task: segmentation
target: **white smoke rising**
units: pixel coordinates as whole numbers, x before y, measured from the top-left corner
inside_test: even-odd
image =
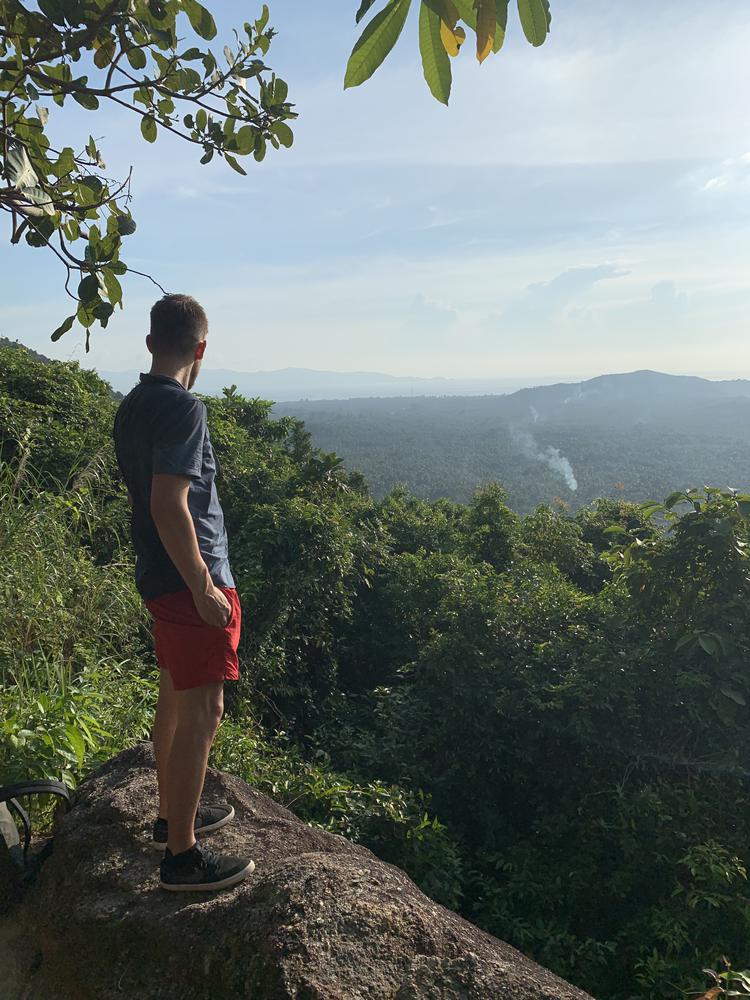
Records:
[[[538,422],[539,418],[539,414],[536,408],[532,405],[530,405],[530,410],[533,422],[534,423]]]
[[[569,460],[561,454],[559,449],[552,446],[548,446],[542,450],[529,432],[512,429],[511,433],[514,440],[527,457],[546,464],[553,471],[562,477],[571,491],[577,491],[578,483]]]

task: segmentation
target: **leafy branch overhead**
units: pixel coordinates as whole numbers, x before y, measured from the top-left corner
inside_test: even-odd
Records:
[[[419,23],[419,46],[425,79],[434,97],[447,106],[450,97],[452,78],[450,59],[456,57],[465,41],[467,28],[476,35],[476,56],[480,63],[503,47],[507,27],[509,0],[420,0]],[[346,69],[345,88],[358,86],[370,78],[388,56],[400,36],[412,4],[412,0],[389,0],[368,23],[353,49]],[[550,29],[551,16],[549,0],[516,0],[523,34],[532,45],[539,46],[545,41]],[[378,0],[362,0],[356,15],[357,24],[372,10]]]
[[[105,327],[116,305],[122,307],[121,277],[127,272],[137,273],[122,260],[123,240],[137,229],[130,210],[130,174],[116,181],[109,176],[98,140],[92,136],[77,145],[63,131],[69,124],[52,120],[49,101],[61,108],[72,101],[89,112],[123,109],[137,117],[142,138],[152,144],[164,130],[197,147],[204,165],[217,155],[242,175],[246,172],[240,161],[248,155],[262,161],[268,145],[290,147],[294,139],[288,121],[296,117],[286,86],[263,62],[274,34],[265,4],[259,18],[234,33],[234,42],[217,55],[202,42],[213,40],[218,32],[212,14],[196,0],[39,0],[33,9],[16,0],[0,0],[0,207],[10,218],[11,243],[49,249],[66,269],[66,290],[76,305],[71,315],[52,333],[57,340],[78,321],[88,331],[97,322]],[[55,125],[54,136],[64,134],[63,141],[53,141],[49,125]]]

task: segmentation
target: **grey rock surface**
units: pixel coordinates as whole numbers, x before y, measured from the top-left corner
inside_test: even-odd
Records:
[[[150,744],[120,753],[81,784],[74,807],[61,821],[52,857],[44,864],[39,881],[13,915],[13,929],[0,927],[0,952],[9,970],[10,1000],[339,1000],[592,1000],[585,994],[425,896],[401,870],[379,860],[368,850],[309,826],[237,777],[210,770],[203,799],[233,803],[237,820],[209,837],[217,849],[251,856],[257,871],[237,887],[210,895],[165,892],[158,887],[158,854],[146,845],[156,802],[156,783]]]

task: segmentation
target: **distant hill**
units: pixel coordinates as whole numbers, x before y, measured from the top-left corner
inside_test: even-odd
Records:
[[[0,348],[10,347],[27,351],[36,361],[47,362],[51,360],[45,356],[36,352],[22,344],[16,340],[12,340],[6,337],[0,336]]]
[[[635,499],[661,498],[673,489],[708,484],[750,489],[750,380],[718,381],[646,371],[639,371],[519,390],[504,396],[367,399],[308,402],[277,402],[274,414],[292,413],[302,419],[318,447],[337,452],[349,468],[359,468],[371,484],[373,494],[380,497],[397,482],[404,482],[417,494],[431,498],[446,496],[465,502],[479,483],[495,478],[505,484],[511,505],[522,512],[560,496],[575,509],[599,495]]]
[[[471,395],[507,393],[528,384],[533,380],[516,377],[482,379],[426,378],[392,375],[376,372],[343,372],[291,367],[272,371],[237,372],[232,370],[202,368],[196,390],[206,395],[221,395],[223,389],[234,384],[243,395],[277,401],[335,399],[363,397],[385,397],[423,395]],[[119,372],[101,371],[101,375],[118,391],[127,392],[138,381],[138,371]],[[547,383],[556,380],[549,378],[538,380]]]
[[[5,337],[0,337],[0,349],[5,348],[11,348],[24,351],[37,361],[45,363],[55,363],[53,360],[46,356],[37,352],[16,340],[11,340]],[[111,389],[111,394],[114,399],[122,399],[122,393],[115,389]]]

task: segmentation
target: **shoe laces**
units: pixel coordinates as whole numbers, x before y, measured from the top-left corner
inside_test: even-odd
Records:
[[[204,870],[218,861],[218,854],[210,848],[204,845],[200,841],[196,841],[196,849],[200,855],[199,866]]]

